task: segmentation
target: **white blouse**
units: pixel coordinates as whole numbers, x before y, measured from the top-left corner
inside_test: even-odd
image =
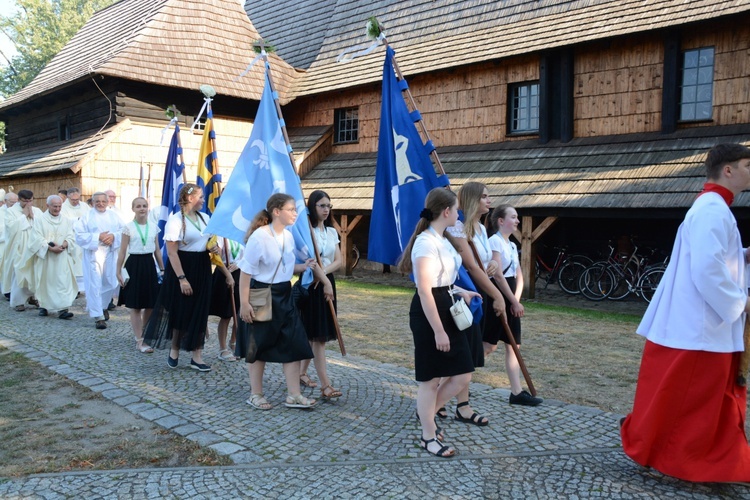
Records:
[[[183,217],[180,212],[176,212],[169,217],[165,226],[164,237],[165,241],[179,242],[179,251],[195,252],[206,251],[206,245],[211,235],[203,233],[210,219],[209,215],[201,212],[202,220],[199,216],[195,222],[185,216],[185,229],[183,235]]]
[[[156,248],[155,239],[160,230],[157,225],[148,220],[145,226],[140,224],[136,227],[137,222],[134,220],[127,223],[121,234],[129,236],[128,254],[153,254]],[[141,235],[141,233],[145,239],[145,246]]]
[[[418,235],[412,248],[411,256],[413,265],[416,266],[416,259],[426,257],[429,259],[427,263],[429,272],[427,274],[430,278],[429,288],[448,286],[455,282],[459,268],[462,262],[461,257],[448,240],[443,236],[436,233],[432,228],[429,228]],[[417,273],[414,273],[415,283],[419,286]]]
[[[243,256],[237,262],[238,267],[245,273],[250,275],[254,280],[266,283],[280,283],[290,281],[294,273],[295,257],[295,248],[294,239],[290,231],[285,229],[281,234],[273,233],[272,226],[268,225],[256,229],[251,235],[246,244]],[[282,247],[284,251],[283,259],[280,265]]]
[[[323,266],[324,267],[331,265],[335,258],[335,251],[340,241],[338,233],[334,227],[324,227],[323,231],[316,227],[313,232],[315,236],[317,248],[320,254]]]
[[[513,241],[507,241],[498,233],[489,238],[489,242],[493,252],[499,252],[501,259],[501,271],[508,269],[502,274],[506,277],[516,277],[519,266],[519,259],[517,247]]]
[[[492,250],[490,246],[487,234],[486,229],[483,225],[479,224],[479,230],[475,232],[472,242],[473,242],[483,266],[486,269],[492,259]],[[462,221],[458,220],[454,226],[448,228],[449,234],[454,237],[466,239],[465,227]]]

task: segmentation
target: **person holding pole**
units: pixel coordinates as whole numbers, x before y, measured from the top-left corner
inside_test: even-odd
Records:
[[[501,272],[495,273],[503,276],[513,294],[515,301],[511,301],[507,296],[503,297],[506,310],[506,316],[509,328],[519,349],[521,344],[521,317],[512,313],[513,303],[520,303],[521,294],[523,290],[523,275],[519,262],[519,257],[516,245],[510,241],[510,235],[517,229],[519,222],[517,211],[509,205],[500,205],[494,209],[485,222],[490,233],[496,233],[489,237],[489,243],[492,253],[493,259]],[[503,325],[499,324],[496,317],[488,317],[486,324],[493,326],[487,328],[484,340],[489,345],[492,352],[496,351],[498,341],[502,341],[505,346],[505,366],[511,388],[509,399],[510,404],[530,406],[536,406],[542,403],[543,399],[532,395],[521,387],[521,368]]]
[[[323,268],[316,274],[316,282],[310,285],[308,299],[299,307],[305,329],[313,351],[315,368],[321,384],[321,398],[327,400],[341,397],[343,393],[332,385],[327,373],[325,351],[325,342],[338,340],[328,301],[333,301],[334,312],[337,308],[334,273],[341,268],[343,260],[339,244],[340,240],[337,232],[332,223],[331,211],[333,206],[327,193],[321,190],[316,190],[309,195],[307,206],[309,216]],[[314,387],[318,384],[307,376],[307,370],[310,364],[310,359],[301,361],[300,372],[300,383],[309,387]]]
[[[229,348],[227,344],[227,338],[230,320],[236,320],[236,309],[239,304],[239,284],[240,272],[237,262],[241,257],[244,248],[240,243],[223,238],[219,238],[217,242],[221,250],[221,255],[224,265],[214,267],[209,315],[219,317],[219,322],[217,328],[217,334],[219,345],[219,354],[217,358],[221,361],[232,362],[237,360],[233,353],[233,349]],[[232,340],[235,341],[237,324],[232,327]]]
[[[290,408],[310,409],[315,406],[316,400],[307,398],[300,393],[300,361],[312,358],[313,353],[307,340],[305,330],[293,300],[290,281],[294,273],[299,273],[316,266],[315,259],[307,259],[305,263],[296,264],[294,239],[287,227],[293,225],[298,217],[294,197],[284,193],[274,193],[268,200],[265,208],[254,217],[248,230],[245,251],[238,264],[241,270],[239,294],[240,302],[240,323],[235,354],[244,359],[247,364],[252,395],[246,402],[254,408],[261,410],[269,410],[273,407],[263,395],[263,376],[266,362],[282,363],[288,394],[284,405]],[[272,316],[269,321],[256,321],[256,312],[250,302],[252,290],[271,288]]]
[[[211,372],[211,367],[203,362],[202,354],[205,341],[211,288],[211,266],[209,252],[219,253],[217,245],[207,250],[210,235],[204,232],[210,217],[200,211],[204,201],[203,190],[195,184],[187,183],[180,189],[178,202],[181,210],[169,216],[164,232],[169,266],[166,270],[157,302],[145,330],[145,341],[155,348],[170,347],[167,363],[170,368],[177,368],[180,349],[191,353],[190,367],[201,372]]]
[[[117,305],[124,305],[129,309],[130,321],[136,341],[136,349],[142,353],[153,353],[153,348],[143,344],[143,330],[150,317],[159,292],[159,279],[154,262],[155,258],[160,273],[164,272],[161,250],[158,245],[158,226],[148,218],[148,201],[142,197],[137,197],[132,202],[131,208],[135,214],[134,220],[125,225],[122,231],[122,238],[116,267],[117,271],[117,279],[121,287]],[[126,272],[127,280],[123,278],[123,265]]]
[[[419,384],[417,395],[417,416],[421,425],[420,445],[432,455],[447,458],[455,455],[455,450],[442,442],[441,430],[436,426],[435,417],[436,411],[459,393],[467,391],[474,365],[466,333],[458,329],[449,311],[454,299],[469,301],[478,293],[464,290],[454,286],[461,260],[455,241],[446,230],[458,221],[458,206],[454,192],[441,188],[435,188],[428,193],[420,218],[399,264],[400,271],[407,274],[413,271],[416,289],[409,312],[409,324],[414,338],[415,376]]]

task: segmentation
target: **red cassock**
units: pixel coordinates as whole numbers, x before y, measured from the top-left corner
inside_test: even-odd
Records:
[[[669,348],[646,340],[637,386],[633,411],[624,421],[621,430],[623,449],[628,456],[641,465],[651,467],[667,475],[694,482],[750,482],[750,451],[744,429],[747,389],[736,384],[736,376],[741,353],[720,353]]]

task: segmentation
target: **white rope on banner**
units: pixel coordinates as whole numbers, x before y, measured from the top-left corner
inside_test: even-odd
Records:
[[[257,62],[261,60],[266,54],[266,52],[264,48],[259,55],[258,55],[254,58],[243,72],[231,81],[235,82],[249,73],[249,72]]]
[[[348,62],[357,57],[366,55],[375,50],[378,46],[382,44],[386,36],[385,32],[383,30],[376,39],[369,44],[362,44],[344,51],[336,58],[336,62]]]
[[[165,136],[168,131],[172,125],[177,123],[179,119],[175,115],[169,122],[163,130],[162,129],[161,136],[159,146],[162,146],[164,142]]]
[[[212,100],[212,98],[208,97],[204,97],[204,104],[195,118],[190,130],[193,132],[199,123],[202,116],[206,109],[210,104]]]

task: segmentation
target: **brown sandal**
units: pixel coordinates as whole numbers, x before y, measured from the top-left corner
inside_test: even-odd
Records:
[[[320,389],[321,395],[321,399],[327,400],[336,399],[342,396],[344,394],[340,390],[335,388],[330,385],[328,385]]]
[[[314,388],[318,386],[318,382],[312,379],[305,373],[304,373],[300,375],[300,381],[301,385],[302,385],[309,388]]]

